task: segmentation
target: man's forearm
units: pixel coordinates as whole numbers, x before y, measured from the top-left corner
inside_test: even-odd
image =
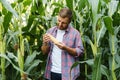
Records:
[[[75,48],[71,48],[67,46],[66,45],[65,49],[69,54],[73,56],[77,56],[77,53]]]
[[[71,48],[67,46],[63,43],[58,43],[60,44],[56,44],[60,49],[65,50],[71,55],[73,56],[77,56],[77,53],[75,48]]]
[[[48,54],[50,49],[49,45],[47,44],[43,44],[41,48],[41,49],[43,53],[44,54]]]

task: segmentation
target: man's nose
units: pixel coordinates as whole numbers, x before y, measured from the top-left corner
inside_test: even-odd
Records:
[[[61,26],[62,24],[60,21],[59,25]]]

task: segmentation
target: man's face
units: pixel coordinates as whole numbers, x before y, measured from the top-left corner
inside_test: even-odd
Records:
[[[57,25],[58,23],[58,27],[60,30],[64,30],[67,29],[67,28],[69,24],[69,18],[65,17],[66,18],[63,18],[59,16],[58,15],[58,20]]]

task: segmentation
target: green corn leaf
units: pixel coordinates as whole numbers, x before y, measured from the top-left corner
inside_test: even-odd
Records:
[[[12,7],[8,1],[4,0],[0,0],[1,3],[2,1],[3,6],[14,15],[14,16],[18,18],[18,14],[17,13]]]
[[[81,11],[85,6],[86,0],[80,0],[78,4],[79,6],[79,11]]]
[[[89,65],[89,66],[93,66],[94,63],[92,62],[94,62],[93,59],[88,59],[90,60],[76,62],[71,66],[70,71],[70,76],[71,76],[71,72],[74,67],[78,66],[78,64],[82,64],[85,63]],[[72,77],[70,77],[70,78],[71,78]]]
[[[29,72],[32,71],[34,67],[35,69],[36,65],[37,67],[41,61],[39,60],[34,60],[30,65],[28,69],[26,71],[27,73],[31,73]]]
[[[62,4],[55,2],[54,3],[53,2],[51,6],[54,6],[63,8],[64,6]]]
[[[105,36],[106,28],[104,24],[102,24],[102,28],[98,31],[97,32],[97,43],[98,47],[101,42],[100,41],[101,38],[103,38],[104,34]]]
[[[106,16],[103,18],[105,26],[109,32],[110,34],[114,35],[114,32],[113,25],[111,17],[107,16]]]
[[[109,6],[108,10],[109,8],[108,14],[111,18],[112,16],[115,12],[117,9],[117,8],[119,1],[114,0],[111,0],[110,4],[109,2]]]
[[[88,0],[89,3],[91,7],[92,11],[93,22],[94,21],[96,21],[96,19],[98,11],[99,0]]]
[[[92,75],[92,80],[101,80],[101,67],[100,69],[101,65],[100,67],[101,63],[101,54],[98,53],[95,57],[94,62],[93,70]]]
[[[84,40],[91,46],[93,53],[94,57],[96,55],[97,51],[97,49],[93,43],[89,38],[88,36],[84,36]]]
[[[11,63],[13,67],[17,70],[22,72],[26,74],[29,74],[25,72],[15,65],[5,54],[0,54],[0,57],[3,57],[4,58]]]
[[[9,26],[12,16],[13,15],[9,12],[5,15],[3,24],[5,32],[6,33],[7,32],[10,25]]]
[[[89,40],[93,53],[93,55],[96,56],[97,52],[97,48],[89,38]]]
[[[11,59],[12,59],[16,62],[18,62],[18,58],[12,53],[7,51],[8,55],[7,56]]]
[[[73,0],[66,0],[67,7],[69,7],[72,11],[73,9]]]
[[[103,65],[101,65],[101,73],[107,77],[107,80],[111,80],[110,77],[109,73],[109,69],[107,67]]]
[[[35,51],[30,55],[26,57],[28,58],[26,58],[24,66],[27,68],[28,68],[28,67],[32,62],[35,58],[37,54],[37,52]]]
[[[9,37],[7,41],[7,45],[9,45],[9,44],[12,39],[16,42],[16,38],[15,40],[16,36],[16,35],[20,34],[20,31],[12,32],[13,31],[9,32],[11,31],[8,32],[10,37]]]

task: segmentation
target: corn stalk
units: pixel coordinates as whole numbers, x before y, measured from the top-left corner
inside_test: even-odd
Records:
[[[24,71],[24,40],[22,34],[22,27],[20,25],[19,28],[20,33],[18,37],[19,37],[19,47],[17,51],[18,57],[18,62],[19,68],[22,70],[20,72],[21,76],[21,80],[26,80],[26,74],[22,71]]]
[[[88,0],[89,3],[91,7],[92,13],[92,24],[93,36],[93,40],[94,38],[93,42],[90,40],[89,39],[90,42],[94,57],[94,62],[92,76],[92,80],[101,80],[101,72],[100,68],[101,62],[101,50],[99,48],[99,44],[98,46],[97,39],[98,39],[97,36],[97,27],[96,29],[98,22],[99,18],[101,17],[98,13],[100,1],[98,0]]]
[[[116,55],[115,45],[116,41],[115,40],[115,35],[113,35],[109,33],[109,43],[111,47],[110,50],[111,50],[112,58],[112,65],[111,63],[112,69],[111,70],[112,76],[112,80],[117,80],[117,78],[115,72],[115,66],[116,68],[115,59],[115,53]]]
[[[109,13],[108,13],[110,17],[108,17],[110,24],[109,25],[105,25],[111,28],[112,29],[110,33],[109,31],[109,40],[110,50],[113,58],[112,59],[112,68],[111,72],[112,74],[112,78],[113,80],[117,80],[117,78],[115,72],[115,65],[116,67],[115,62],[115,56],[116,52],[115,45],[116,47],[115,42],[116,44],[115,33],[113,27],[112,20],[112,16],[117,9],[117,8],[119,1],[112,0],[109,4]]]
[[[110,49],[112,56],[112,64],[109,66],[112,66],[111,72],[112,78],[112,80],[117,80],[116,76],[114,70],[115,72],[115,60],[114,60],[116,52],[115,49],[115,36],[113,27],[112,22],[112,21],[111,17],[108,17],[108,16],[104,18],[105,25],[108,29],[109,33],[109,43]]]
[[[2,25],[1,22],[3,17],[0,18],[1,19],[0,22],[0,54],[5,55],[6,51],[6,40],[4,39],[5,35],[6,32],[9,25],[8,26],[9,22],[8,22],[10,19],[11,15],[8,16],[10,17],[6,19],[6,17],[4,17],[4,21]],[[11,6],[9,2],[5,0],[0,0],[1,3],[5,8],[16,16],[17,16],[16,12],[15,11]],[[6,80],[5,69],[5,67],[6,61],[4,57],[1,57],[1,68],[2,72],[1,70],[2,76],[1,80]],[[0,6],[0,14],[1,14],[2,10],[2,6]],[[0,15],[0,16],[1,16],[1,15]]]
[[[4,56],[5,52],[5,42],[3,38],[3,33],[4,31],[3,26],[0,26],[0,54],[3,54]],[[5,58],[1,57],[0,60],[1,58],[1,65],[2,75],[2,79],[0,80],[6,80],[5,69],[5,61],[6,63]]]
[[[22,30],[23,26],[22,25],[23,21],[21,16],[22,14],[22,7],[23,5],[22,4],[18,4],[17,8],[18,7],[19,18],[18,16],[18,20],[17,18],[16,22],[19,23],[15,26],[18,27],[19,35],[18,33],[19,43],[19,48],[17,50],[18,64],[21,71],[20,70],[21,80],[26,80],[27,78],[26,74],[24,72],[24,39],[22,33],[23,33]]]
[[[20,34],[19,38],[20,36],[20,45],[17,52],[18,56],[18,62],[19,68],[22,70],[20,72],[21,76],[21,80],[26,80],[26,77],[23,71],[24,71],[24,41],[22,35]]]
[[[115,31],[113,27],[112,16],[115,12],[117,9],[117,8],[119,1],[113,0],[109,3],[109,7],[108,16],[105,17],[104,20],[105,25],[107,28],[109,32],[109,43],[110,49],[112,56],[112,64],[110,66],[113,68],[111,70],[112,80],[117,80],[117,78],[115,72],[115,66],[116,68],[115,59],[115,55],[117,51],[116,49],[118,48],[115,49],[115,45],[117,47],[116,45],[117,41],[116,43],[116,38]]]

